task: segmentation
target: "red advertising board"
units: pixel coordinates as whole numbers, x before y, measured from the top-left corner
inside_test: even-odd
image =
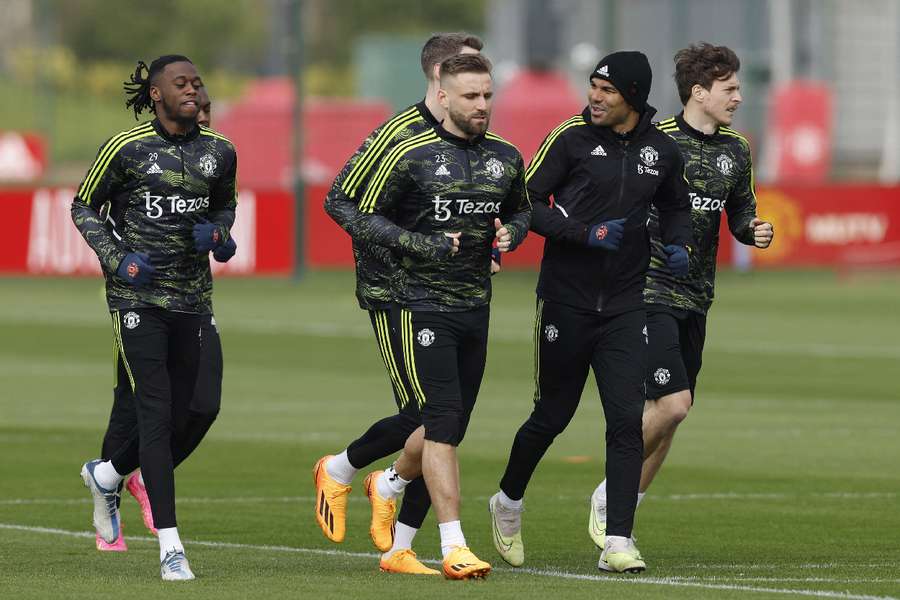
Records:
[[[750,252],[755,267],[833,266],[840,267],[874,265],[900,266],[900,187],[849,186],[771,187],[759,189],[759,216],[775,223],[776,239],[768,250]],[[39,189],[0,190],[0,204],[6,221],[4,251],[0,255],[0,274],[67,275],[99,274],[97,259],[72,223],[70,213],[73,190],[63,188]],[[215,273],[241,275],[287,275],[292,271],[294,262],[294,205],[292,195],[286,191],[241,189],[239,196],[237,219],[233,232],[238,245],[238,254],[226,265],[214,264]],[[307,190],[304,217],[305,252],[310,267],[352,268],[353,261],[349,237],[324,213],[323,202],[328,187],[311,185]],[[504,258],[504,266],[535,268],[540,260],[544,240],[533,232],[521,247]],[[725,241],[728,224],[723,223],[720,259],[729,260],[731,245]]]

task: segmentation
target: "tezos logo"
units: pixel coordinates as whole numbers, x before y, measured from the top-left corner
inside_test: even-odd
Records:
[[[497,179],[501,178],[503,174],[503,164],[496,158],[492,158],[487,161],[485,165],[489,173],[492,178]]]
[[[455,205],[457,215],[482,214],[499,214],[501,207],[501,201],[477,201],[469,199],[442,199],[440,195],[435,195],[432,201],[434,205],[434,216],[435,220],[441,222],[448,221],[452,215],[452,209]]]
[[[552,324],[548,324],[544,330],[544,334],[547,341],[551,343],[556,341],[559,336],[559,332],[556,326]]]
[[[659,385],[666,385],[670,381],[671,377],[670,371],[664,368],[660,368],[655,371],[653,376],[655,382]]]
[[[420,345],[424,347],[430,346],[435,340],[435,335],[433,331],[427,328],[420,330],[417,334],[417,340]]]
[[[208,177],[214,174],[217,164],[215,159],[211,154],[206,154],[201,157],[199,163],[199,167],[204,176]]]
[[[734,167],[734,164],[731,158],[721,153],[716,160],[716,164],[721,173],[726,176],[730,175]]]
[[[128,329],[133,329],[137,327],[140,323],[140,317],[137,313],[133,312],[127,312],[123,317],[123,322],[124,326]]]
[[[651,146],[646,146],[641,149],[640,153],[640,157],[646,166],[651,167],[655,165],[659,158],[659,155],[657,150]]]
[[[149,218],[154,219],[160,218],[165,212],[182,214],[194,212],[209,208],[209,197],[187,198],[183,198],[177,195],[169,196],[159,196],[146,192],[144,195],[146,207],[146,214]]]
[[[689,192],[692,209],[710,212],[720,211],[720,212],[724,209],[726,201],[707,197],[702,197],[693,192]]]

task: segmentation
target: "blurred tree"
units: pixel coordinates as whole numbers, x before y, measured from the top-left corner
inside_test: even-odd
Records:
[[[307,67],[317,77],[307,79],[307,92],[316,95],[348,95],[354,91],[354,82],[346,77],[351,70],[356,44],[360,36],[389,33],[422,35],[422,43],[432,32],[464,30],[478,35],[484,28],[486,0],[429,0],[425,2],[411,2],[403,0],[307,0],[304,4],[307,37]],[[331,71],[335,73],[334,79],[322,75]]]
[[[70,47],[79,61],[134,61],[141,59],[147,62],[162,54],[179,53],[189,56],[201,69],[209,70],[217,66],[225,66],[246,72],[254,72],[263,57],[267,41],[268,3],[251,0],[189,0],[157,0],[150,2],[143,0],[74,0],[37,0],[35,4],[35,15],[38,21],[54,32],[57,43]]]

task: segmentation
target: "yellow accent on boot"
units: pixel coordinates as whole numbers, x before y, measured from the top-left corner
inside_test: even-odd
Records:
[[[513,511],[502,506],[499,503],[498,495],[495,494],[489,501],[489,512],[491,513],[492,529],[492,538],[496,549],[503,560],[512,566],[517,567],[521,566],[524,562],[524,546],[521,535],[521,511]],[[512,517],[518,516],[519,520],[519,530],[514,534],[510,536],[504,535],[498,522],[498,512],[512,513]]]
[[[333,456],[328,455],[319,459],[316,463],[313,470],[313,478],[316,489],[316,500],[315,511],[316,521],[327,538],[333,542],[340,543],[344,540],[345,535],[347,500],[352,486],[342,484],[333,479],[327,472],[324,463]]]
[[[491,565],[475,556],[468,547],[462,546],[456,548],[444,558],[442,568],[445,578],[450,579],[461,580],[477,578],[484,578],[491,572]]]
[[[370,528],[370,535],[375,546],[380,552],[388,552],[393,545],[395,525],[394,518],[396,511],[396,500],[382,498],[378,493],[376,484],[377,478],[384,472],[380,470],[368,474],[364,482],[365,492],[371,505],[372,513]]]
[[[590,499],[590,511],[588,527],[588,531],[589,535],[597,547],[601,549],[605,548],[606,536],[605,507],[603,507],[603,521],[598,515],[598,505],[595,501],[593,493]]]
[[[440,571],[428,567],[418,560],[415,552],[410,549],[403,549],[395,552],[387,558],[382,557],[380,561],[380,570],[383,572],[408,574],[423,575],[440,575]]]
[[[628,539],[625,543],[615,543],[607,537],[606,546],[601,554],[598,564],[598,568],[605,571],[636,574],[646,570],[646,564],[643,559],[641,554],[635,545],[632,539]]]

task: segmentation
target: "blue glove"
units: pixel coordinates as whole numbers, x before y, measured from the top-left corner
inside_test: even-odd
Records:
[[[142,287],[148,285],[151,281],[157,270],[153,267],[147,254],[139,253],[127,253],[119,265],[116,272],[117,276],[121,278],[134,287]]]
[[[593,226],[590,230],[587,241],[587,245],[591,247],[598,247],[610,251],[618,251],[624,231],[625,218],[621,218],[614,220],[600,223]]]
[[[222,245],[225,241],[224,232],[220,226],[205,220],[194,225],[193,230],[193,236],[196,250],[201,253],[206,253]]]
[[[231,259],[236,254],[236,243],[232,237],[226,243],[216,248],[213,252],[214,259],[218,262],[224,263]]]
[[[667,257],[667,266],[677,277],[682,278],[686,277],[689,273],[689,254],[686,247],[677,245],[666,245],[663,249]]]

